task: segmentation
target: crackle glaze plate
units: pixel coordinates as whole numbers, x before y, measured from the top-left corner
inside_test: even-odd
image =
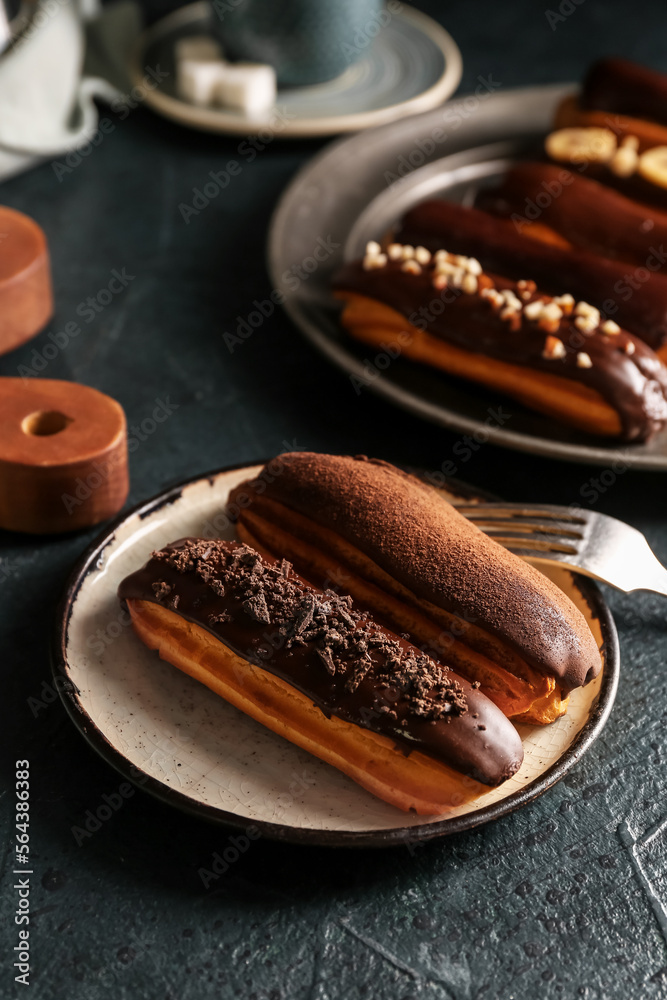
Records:
[[[449,33],[424,13],[403,5],[392,13],[363,56],[336,79],[312,86],[279,89],[275,111],[260,117],[229,109],[197,106],[181,98],[176,87],[174,47],[177,40],[190,35],[208,34],[213,14],[209,4],[201,1],[179,8],[152,26],[144,35],[133,57],[130,72],[135,85],[142,86],[147,70],[159,66],[165,74],[155,88],[144,88],[146,104],[162,115],[188,127],[223,134],[251,135],[268,129],[277,137],[317,137],[362,130],[433,108],[449,98],[459,84],[462,71],[461,53]]]
[[[549,575],[582,609],[598,642],[604,670],[594,682],[572,694],[569,714],[548,727],[519,725],[526,759],[518,773],[503,785],[439,818],[407,814],[377,799],[340,772],[261,726],[193,679],[160,659],[135,637],[115,594],[120,581],[146,561],[151,551],[185,535],[234,538],[234,528],[222,514],[231,488],[259,472],[261,465],[221,470],[170,489],[121,516],[85,553],[73,571],[60,608],[53,652],[53,667],[58,689],[73,721],[91,745],[122,774],[162,800],[201,818],[241,828],[254,824],[264,836],[280,840],[334,846],[380,847],[429,839],[475,827],[522,807],[563,777],[599,735],[611,711],[619,675],[618,643],[612,617],[595,583],[557,567]],[[451,498],[480,498],[470,488],[452,480],[447,495]]]
[[[396,405],[438,425],[467,434],[481,433],[487,442],[557,459],[615,467],[667,470],[667,428],[645,444],[624,444],[586,434],[532,411],[495,391],[400,357],[388,364],[379,351],[351,339],[339,321],[341,308],[330,292],[332,277],[344,261],[360,256],[366,241],[382,239],[412,206],[434,197],[471,205],[479,187],[496,183],[511,164],[524,157],[534,158],[551,126],[557,104],[574,89],[560,84],[504,91],[492,75],[480,79],[475,94],[456,98],[432,111],[334,142],[306,164],[285,190],[273,216],[268,239],[268,260],[273,286],[284,293],[283,305],[296,326],[320,352],[355,379],[349,390],[373,391]],[[327,240],[333,251],[297,289],[288,287],[284,276],[312,256],[319,237]],[[500,424],[488,419],[500,405],[510,416]]]

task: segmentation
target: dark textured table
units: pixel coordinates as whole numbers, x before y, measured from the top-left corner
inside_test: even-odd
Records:
[[[592,750],[565,780],[524,810],[482,829],[422,847],[361,853],[288,847],[257,840],[226,875],[205,890],[197,873],[226,843],[226,832],[192,820],[137,791],[80,847],[72,831],[119,789],[119,776],[87,747],[51,690],[48,651],[54,609],[69,569],[95,532],[55,538],[2,537],[3,768],[12,789],[14,761],[30,759],[32,801],[31,990],[34,999],[223,998],[354,1000],[361,997],[526,1000],[540,997],[667,998],[667,825],[665,608],[659,597],[610,595],[623,649],[622,682],[610,723]],[[254,461],[288,447],[371,454],[437,470],[461,438],[398,411],[366,392],[357,397],[346,376],[326,365],[277,310],[251,339],[230,354],[222,338],[271,290],[264,266],[265,227],[281,190],[319,144],[273,142],[209,206],[185,225],[178,206],[235,152],[239,141],[191,133],[138,108],[121,121],[102,108],[115,127],[80,165],[58,177],[49,163],[2,185],[0,201],[32,214],[45,228],[52,246],[57,308],[51,333],[78,319],[82,331],[38,371],[43,376],[78,380],[114,395],[125,408],[137,442],[131,456],[132,504],[175,481],[225,464]],[[542,4],[485,2],[423,7],[447,25],[462,48],[465,66],[462,93],[490,72],[504,87],[577,78],[592,57],[611,51],[667,69],[667,12],[662,4],[557,0],[551,27]],[[602,469],[557,464],[484,445],[459,464],[460,477],[512,499],[591,504],[640,527],[667,563],[664,477],[658,474],[601,474]],[[12,842],[13,794],[4,795],[3,968],[0,997],[23,995],[12,968],[17,937]],[[46,333],[0,360],[1,375],[42,364]],[[104,309],[84,305],[107,287],[114,269],[133,277]],[[148,435],[139,426],[161,402],[171,413]]]

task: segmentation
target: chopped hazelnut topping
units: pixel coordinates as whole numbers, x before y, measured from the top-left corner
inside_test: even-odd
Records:
[[[601,329],[603,333],[614,336],[619,334],[621,330],[620,326],[612,320],[607,320],[601,325]]]
[[[414,258],[414,248],[410,245],[403,245],[402,250],[402,256],[404,260],[408,260]]]
[[[369,241],[366,245],[366,254],[373,256],[380,254],[381,248],[379,244],[375,241]]]
[[[518,332],[521,325],[521,313],[507,307],[500,312],[500,319],[508,323],[509,327],[512,332]]]
[[[538,318],[538,327],[548,333],[556,333],[560,326],[560,322],[562,318],[562,312],[558,306],[552,302],[545,303]]]
[[[474,294],[477,290],[478,284],[477,279],[472,273],[467,273],[464,277],[461,284],[462,291],[467,294]]]
[[[629,340],[625,346],[625,353],[628,355],[634,355],[636,348],[634,342]]]
[[[419,264],[424,265],[429,263],[431,259],[431,254],[426,248],[422,246],[418,246],[415,250],[415,258]]]
[[[575,303],[574,297],[571,294],[567,293],[553,298],[553,302],[560,307],[565,315],[570,315],[574,309]]]
[[[380,269],[385,266],[387,262],[387,255],[380,253],[373,255],[367,254],[363,261],[363,266],[364,270]]]
[[[458,268],[452,263],[444,259],[440,259],[435,262],[435,269],[437,273],[441,273],[449,275],[456,273],[461,268]]]
[[[584,316],[577,316],[574,321],[575,326],[582,332],[587,335],[594,333],[598,325],[596,320],[592,318]]]
[[[532,320],[537,320],[540,316],[545,303],[541,300],[535,300],[535,301],[527,304],[523,310],[527,319]]]
[[[598,309],[586,302],[580,301],[575,306],[574,313],[576,317],[575,322],[575,326],[582,332],[586,334],[591,334],[598,328],[600,321],[600,313]]]
[[[540,319],[544,319],[548,321],[558,321],[562,318],[563,313],[559,305],[553,301],[544,304],[540,315]]]
[[[576,316],[595,318],[596,324],[599,323],[600,314],[598,309],[585,301],[581,301],[576,304],[574,311]]]
[[[577,355],[577,366],[581,368],[592,368],[592,361],[590,357],[587,353],[583,352],[579,352]]]
[[[523,301],[529,301],[536,290],[536,283],[531,280],[522,279],[517,282],[517,286],[520,296]]]
[[[615,152],[608,165],[609,169],[614,175],[624,178],[631,176],[637,169],[639,158],[636,148],[624,145]]]
[[[405,259],[401,266],[402,271],[416,275],[423,273],[421,267],[416,260],[412,259]]]
[[[506,289],[501,291],[501,294],[507,307],[512,310],[518,312],[522,309],[522,303],[512,290]]]
[[[481,291],[481,296],[489,300],[494,310],[497,310],[503,306],[504,306],[504,300],[501,294],[494,288],[488,288]]]
[[[393,260],[397,260],[401,258],[403,250],[402,245],[397,243],[392,243],[387,247],[387,252],[389,259]]]
[[[446,275],[442,274],[436,274],[432,282],[433,287],[440,290],[445,289],[448,285],[448,279]]]
[[[565,346],[561,340],[551,335],[546,337],[542,355],[545,359],[552,360],[563,358],[566,354]]]
[[[477,259],[473,258],[468,258],[467,269],[468,273],[475,276],[479,276],[482,272],[482,267],[480,263]]]

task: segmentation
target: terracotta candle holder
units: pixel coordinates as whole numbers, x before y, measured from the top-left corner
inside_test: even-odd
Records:
[[[95,524],[112,516],[121,508],[128,494],[127,433],[124,410],[114,399],[90,387],[58,380],[1,377],[0,382],[0,528],[38,534],[70,531]]]
[[[49,320],[53,312],[53,300],[48,250],[45,234],[35,221],[20,212],[0,205],[0,355],[19,346],[37,334]]]

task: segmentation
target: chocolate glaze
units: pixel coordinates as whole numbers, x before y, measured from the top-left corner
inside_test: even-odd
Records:
[[[517,731],[494,704],[471,685],[356,608],[351,599],[317,589],[296,575],[288,562],[265,559],[247,545],[219,540],[182,539],[153,554],[145,566],[122,581],[118,591],[121,601],[132,599],[160,604],[208,631],[237,654],[284,680],[311,698],[327,717],[332,715],[394,739],[405,755],[415,748],[486,784],[497,785],[517,771],[524,755]]]
[[[622,58],[605,58],[593,64],[585,77],[580,98],[580,106],[587,110],[608,111],[648,120],[667,125],[667,76]]]
[[[647,218],[652,218],[651,213],[657,209],[662,212],[667,212],[667,190],[644,178],[637,172],[627,177],[619,176],[609,169],[608,164],[588,163],[580,169],[585,169],[586,177],[592,180],[598,181],[606,187],[612,188],[632,201],[640,203],[637,207],[645,212]],[[577,164],[566,164],[559,161],[560,169],[567,169],[569,165],[573,171],[579,169]],[[553,162],[547,158],[546,162]],[[627,134],[632,134],[630,129]]]
[[[405,215],[397,238],[398,242],[425,246],[430,250],[445,248],[477,258],[485,268],[515,279],[531,278],[548,294],[569,293],[597,307],[608,317],[638,336],[655,349],[667,342],[667,261],[663,266],[665,273],[635,276],[635,267],[578,249],[565,249],[522,236],[513,223],[479,210],[444,201],[433,200],[421,203]]]
[[[509,217],[514,213],[525,219],[528,203],[543,204],[538,221],[553,228],[575,246],[594,253],[644,266],[651,255],[652,247],[667,245],[667,214],[655,209],[649,209],[593,180],[568,171],[562,166],[533,162],[523,162],[510,169],[496,188],[481,190],[476,200],[477,207],[502,217]],[[530,220],[522,230],[524,234],[530,232]],[[557,196],[545,197],[556,191]]]
[[[596,390],[620,415],[624,440],[644,441],[662,427],[667,419],[667,370],[650,348],[627,332],[609,336],[599,331],[587,335],[579,331],[571,319],[565,316],[551,333],[564,343],[566,354],[561,358],[549,360],[542,355],[546,337],[545,331],[521,315],[518,329],[511,328],[488,299],[449,288],[440,291],[433,287],[433,264],[423,267],[421,275],[402,271],[400,261],[389,261],[384,267],[365,271],[360,261],[347,265],[335,276],[335,290],[357,293],[386,304],[401,313],[414,325],[441,339],[466,349],[508,362],[567,378]],[[511,289],[518,297],[521,292],[514,281],[489,273],[489,278],[498,290]],[[578,367],[577,358],[580,352],[588,353],[592,362],[591,368]],[[524,303],[545,298],[543,294],[535,292]],[[631,357],[624,351],[629,341],[635,346]],[[433,302],[444,303],[444,308],[436,314]]]
[[[598,648],[583,615],[555,584],[533,567],[491,539],[425,483],[385,462],[366,458],[293,452],[279,456],[280,474],[240,484],[229,497],[243,511],[255,496],[266,495],[342,536],[417,596],[499,637],[540,673],[555,676],[564,690],[580,686],[598,674],[601,666]]]

